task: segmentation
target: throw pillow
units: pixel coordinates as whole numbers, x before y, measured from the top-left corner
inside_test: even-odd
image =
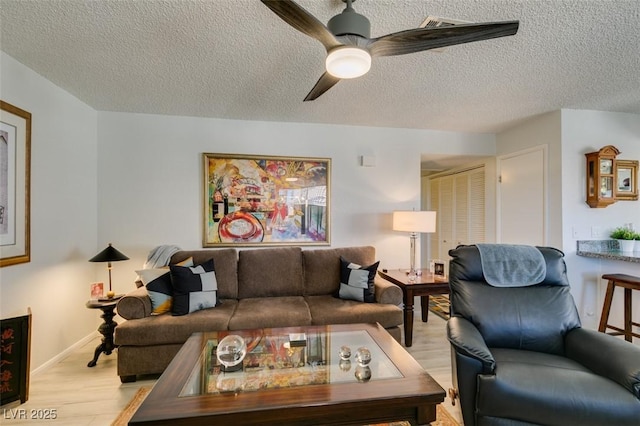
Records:
[[[172,303],[173,288],[171,283],[170,270],[168,266],[164,267],[138,270],[136,272],[144,286],[146,286],[151,301],[152,309],[151,315],[159,315],[171,311]],[[191,257],[177,264],[184,266],[193,266],[193,258]]]
[[[170,266],[171,280],[173,288],[173,297],[172,314],[177,316],[183,315],[203,309],[215,307],[217,303],[217,282],[214,267],[213,259],[194,267]]]
[[[365,267],[348,261],[342,257],[340,258],[341,266],[340,273],[341,281],[338,296],[343,299],[348,299],[371,303],[375,302],[375,290],[374,281],[379,262],[373,264]]]

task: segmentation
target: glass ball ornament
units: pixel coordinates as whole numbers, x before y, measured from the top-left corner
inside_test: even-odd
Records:
[[[339,355],[342,360],[348,360],[351,356],[351,348],[348,346],[344,345],[342,346],[341,346],[339,351]]]
[[[241,336],[235,335],[228,335],[219,341],[216,351],[216,356],[221,365],[228,369],[235,367],[242,363],[247,353],[247,348],[245,340]]]
[[[365,347],[362,347],[358,348],[355,355],[355,359],[357,363],[361,366],[365,366],[369,364],[371,361],[371,353],[369,349]]]
[[[362,366],[360,365],[356,367],[355,372],[354,374],[358,382],[366,382],[370,380],[372,375],[372,372],[369,366]]]
[[[347,359],[348,360],[340,360],[339,363],[339,367],[341,371],[348,372],[351,368],[351,361]]]

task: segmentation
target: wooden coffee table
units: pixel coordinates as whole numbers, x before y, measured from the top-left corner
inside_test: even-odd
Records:
[[[449,294],[448,278],[431,273],[426,269],[422,269],[414,281],[409,280],[407,272],[403,270],[398,270],[378,271],[379,275],[386,280],[399,286],[403,292],[404,312],[404,331],[405,347],[412,347],[413,324],[414,314],[414,296],[421,296],[421,303],[422,321],[427,323],[429,310],[429,295],[444,294]]]
[[[436,419],[436,405],[444,401],[445,391],[421,367],[401,345],[378,324],[353,324],[223,332],[194,333],[186,342],[132,418],[129,424],[161,424],[202,425],[206,424],[255,425],[297,424],[302,425],[358,425],[405,420],[415,424],[427,424]],[[237,334],[244,338],[250,351],[244,359],[242,371],[222,372],[215,355],[216,343],[228,334]],[[355,359],[356,349],[365,346],[372,354],[370,364],[365,367],[359,366]],[[350,346],[352,353],[349,361],[340,361],[339,352],[342,345]],[[288,342],[292,333],[305,335],[306,342]]]

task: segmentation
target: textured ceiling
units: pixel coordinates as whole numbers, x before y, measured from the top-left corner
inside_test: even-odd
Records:
[[[451,47],[442,53],[426,52],[401,56],[375,58],[371,71],[362,78],[341,82],[314,102],[301,102],[323,72],[325,52],[320,43],[294,30],[257,0],[164,0],[94,1],[0,0],[0,49],[97,110],[242,119],[381,126],[474,132],[497,132],[528,117],[563,108],[640,113],[640,0],[357,0],[354,9],[370,19],[373,37],[416,27],[429,15],[478,22],[520,20],[520,31],[514,36]],[[301,5],[325,23],[345,7],[341,0],[298,0]]]

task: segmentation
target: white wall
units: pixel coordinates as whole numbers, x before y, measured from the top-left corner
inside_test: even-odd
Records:
[[[409,238],[391,231],[391,212],[395,209],[419,208],[420,190],[420,154],[426,152],[438,154],[492,154],[495,148],[494,135],[475,135],[434,131],[258,122],[97,112],[0,51],[0,98],[32,113],[31,212],[31,263],[0,268],[0,317],[5,318],[25,314],[29,306],[33,311],[33,325],[31,369],[36,371],[49,365],[73,346],[92,336],[100,323],[99,312],[84,307],[89,295],[89,282],[108,280],[105,266],[86,261],[111,242],[132,259],[114,264],[113,276],[114,290],[120,293],[131,290],[136,268],[141,266],[149,250],[158,244],[177,244],[186,249],[201,248],[202,235],[202,152],[332,157],[332,246],[375,245],[385,268],[406,267],[408,262]],[[360,155],[376,156],[377,167],[367,168],[358,166]]]
[[[597,327],[600,316],[604,293],[606,286],[600,279],[601,275],[607,273],[624,273],[640,276],[640,264],[620,261],[600,260],[576,256],[576,241],[584,239],[608,239],[610,230],[626,223],[634,223],[636,230],[640,230],[640,201],[619,201],[605,208],[591,208],[585,203],[586,189],[586,160],[584,154],[595,151],[607,145],[614,145],[621,151],[617,159],[640,160],[640,115],[592,111],[562,110],[562,134],[563,180],[562,196],[563,206],[563,249],[566,255],[569,277],[574,287],[583,291],[573,293],[582,308],[582,319],[586,326]],[[617,290],[611,317],[618,325],[622,324],[622,305],[621,290]],[[640,292],[633,292],[634,322],[640,322]],[[592,229],[597,232],[599,227],[601,234],[592,234]]]
[[[445,154],[471,152],[494,153],[494,135],[476,135],[434,131],[290,123],[237,121],[231,120],[101,112],[99,116],[99,240],[102,245],[110,241],[133,260],[114,265],[114,283],[117,293],[131,289],[135,269],[140,268],[150,248],[162,244],[176,244],[185,249],[202,248],[202,152],[294,156],[327,157],[332,158],[331,219],[331,246],[374,245],[383,268],[409,267],[409,237],[391,230],[391,211],[398,209],[420,209],[420,154],[426,152]],[[358,160],[361,155],[376,156],[376,167],[361,167]]]
[[[497,135],[496,154],[499,156],[521,151],[531,148],[546,145],[547,149],[547,211],[548,215],[547,230],[547,239],[549,246],[562,247],[562,223],[559,219],[562,213],[562,178],[563,178],[560,125],[560,110],[535,117],[523,123]]]
[[[640,115],[592,111],[562,110],[535,117],[498,135],[496,151],[499,156],[547,143],[549,151],[548,177],[549,181],[548,189],[549,245],[560,248],[564,251],[572,293],[577,303],[584,326],[596,328],[599,321],[605,286],[600,281],[600,276],[605,273],[627,273],[640,276],[640,264],[618,261],[606,261],[576,256],[576,240],[607,239],[611,229],[631,221],[640,230],[640,201],[620,201],[606,208],[592,209],[586,203],[586,164],[585,153],[596,151],[606,145],[615,145],[621,152],[619,159],[640,159]],[[615,299],[611,318],[621,324],[622,302],[619,294]],[[640,294],[634,294],[634,304],[640,307]],[[635,309],[634,320],[640,323],[640,310]],[[598,235],[592,235],[592,227],[597,227],[603,232]]]
[[[619,201],[605,208],[591,208],[585,203],[586,182],[586,165],[585,154],[596,151],[607,145],[613,145],[621,151],[617,159],[640,160],[640,115],[591,111],[562,110],[562,148],[564,181],[562,193],[564,216],[572,226],[565,229],[563,240],[571,243],[565,249],[575,249],[571,228],[575,229],[580,239],[608,239],[610,230],[631,221],[640,231],[640,201]],[[599,235],[591,235],[592,227],[600,227],[603,233]]]
[[[32,113],[31,166],[31,262],[0,268],[0,318],[7,318],[26,314],[28,306],[33,310],[31,368],[35,369],[96,330],[100,321],[97,312],[85,308],[84,304],[89,298],[89,283],[97,279],[105,280],[88,259],[97,253],[97,170],[97,112],[5,54],[0,51],[0,96],[2,100]]]
[[[384,268],[408,267],[409,237],[391,231],[391,211],[420,207],[420,157],[422,153],[499,155],[543,143],[550,144],[550,176],[558,185],[551,188],[552,228],[563,237],[559,244],[565,250],[574,293],[581,308],[590,303],[582,289],[604,272],[640,273],[636,264],[616,262],[612,265],[575,256],[575,242],[568,230],[574,223],[587,230],[593,224],[635,222],[640,229],[640,202],[620,202],[605,209],[588,209],[584,203],[584,153],[608,144],[617,145],[624,159],[640,159],[639,116],[582,111],[562,111],[562,132],[560,137],[558,112],[546,115],[497,136],[477,135],[434,131],[227,120],[97,112],[0,51],[0,98],[32,113],[31,210],[31,263],[0,268],[0,318],[23,315],[30,306],[33,312],[32,370],[43,366],[93,332],[100,322],[98,312],[84,308],[92,280],[107,281],[104,265],[86,262],[110,241],[132,260],[114,264],[114,289],[118,292],[130,291],[135,275],[133,271],[141,266],[149,250],[158,244],[177,244],[188,250],[202,247],[202,152],[332,157],[332,246],[374,244]],[[376,156],[376,168],[359,167],[360,155]],[[557,146],[562,138],[562,152]]]

